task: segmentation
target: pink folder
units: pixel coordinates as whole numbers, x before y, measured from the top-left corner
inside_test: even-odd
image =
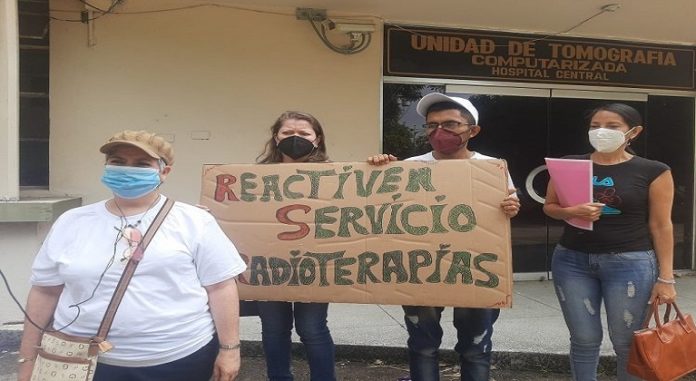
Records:
[[[593,194],[592,179],[593,173],[591,160],[560,159],[550,158],[545,158],[547,168],[556,193],[559,199],[561,206],[566,207],[591,202],[593,201]],[[593,230],[593,222],[577,218],[572,218],[565,220],[569,225],[586,230]]]

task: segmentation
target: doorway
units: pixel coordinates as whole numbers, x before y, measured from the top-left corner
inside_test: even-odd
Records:
[[[383,152],[396,154],[400,158],[416,155],[431,150],[419,127],[423,120],[413,111],[419,97],[434,90],[470,99],[478,109],[480,116],[481,133],[470,142],[470,148],[490,156],[506,159],[522,205],[520,212],[512,221],[513,269],[516,274],[525,273],[534,278],[548,277],[552,251],[562,232],[563,222],[550,219],[543,213],[542,208],[549,178],[544,165],[544,158],[587,153],[593,151],[588,141],[588,112],[602,104],[617,102],[625,103],[637,109],[645,120],[646,130],[632,147],[638,155],[665,162],[672,167],[676,190],[674,214],[675,232],[675,268],[691,268],[693,255],[693,199],[694,105],[693,98],[673,97],[652,97],[645,93],[604,92],[484,86],[454,85],[440,86],[422,85],[384,84],[385,103]],[[671,115],[658,116],[672,112],[679,114],[679,122],[671,126],[662,126],[661,119]],[[387,102],[398,105],[401,112],[387,111]],[[393,137],[395,126],[399,128],[400,142],[395,144]],[[662,132],[678,137],[667,144]],[[408,94],[408,98],[388,99],[392,94]],[[657,101],[670,103],[670,107],[654,107]],[[411,140],[407,145],[402,138],[410,134]]]

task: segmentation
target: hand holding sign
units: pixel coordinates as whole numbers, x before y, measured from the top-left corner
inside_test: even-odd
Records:
[[[397,157],[391,154],[379,154],[368,157],[367,162],[372,165],[383,165],[393,161],[397,161],[398,159]]]
[[[501,207],[506,215],[511,218],[517,215],[520,209],[521,204],[516,194],[517,190],[515,189],[508,189],[508,195],[501,204]]]

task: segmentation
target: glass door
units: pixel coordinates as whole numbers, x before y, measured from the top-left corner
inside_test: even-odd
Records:
[[[674,269],[695,269],[694,250],[694,145],[695,138],[694,127],[696,123],[695,116],[696,103],[694,97],[656,96],[650,95],[648,101],[646,128],[642,138],[647,141],[646,157],[666,163],[670,166],[674,180],[675,189],[674,202],[672,217],[675,243],[674,252]]]
[[[612,102],[618,102],[626,104],[638,110],[645,121],[647,104],[647,94],[630,94],[595,92],[552,90],[552,96],[549,100],[549,110],[548,121],[549,125],[548,156],[556,158],[571,154],[583,154],[593,151],[588,138],[588,129],[589,123],[588,112],[601,105]],[[550,269],[550,260],[554,247],[559,240],[563,230],[564,223],[547,217],[548,260],[545,268]],[[645,157],[646,141],[645,136],[641,136],[631,147],[639,155]]]
[[[530,192],[525,188],[534,187],[544,195],[548,175],[544,172],[534,179],[532,184],[528,184],[529,174],[544,163],[543,157],[547,156],[549,128],[548,118],[550,90],[544,89],[467,86],[447,86],[447,92],[470,99],[479,111],[481,131],[469,144],[470,149],[491,156],[506,160],[521,203],[520,213],[511,221],[513,252],[513,269],[514,273],[545,272],[549,261],[547,250],[547,221],[535,192]]]
[[[542,208],[549,178],[544,166],[544,158],[592,152],[587,136],[588,126],[587,113],[599,105],[614,102],[626,103],[637,109],[645,120],[646,130],[632,147],[638,155],[665,162],[671,166],[675,180],[675,203],[673,215],[675,226],[675,268],[693,268],[694,242],[693,224],[694,196],[694,98],[648,96],[644,93],[598,92],[571,90],[458,85],[439,86],[385,83],[384,88],[383,152],[395,154],[401,158],[417,155],[431,150],[420,128],[423,119],[415,113],[415,105],[421,96],[433,91],[444,92],[470,99],[479,111],[481,131],[470,143],[470,149],[506,160],[522,204],[521,212],[512,220],[513,270],[519,277],[522,272],[534,279],[548,275],[553,248],[560,238],[564,223],[545,217]]]

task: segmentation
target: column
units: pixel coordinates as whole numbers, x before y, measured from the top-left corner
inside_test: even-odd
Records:
[[[18,12],[16,0],[0,0],[0,201],[19,200],[19,53],[18,30]]]

